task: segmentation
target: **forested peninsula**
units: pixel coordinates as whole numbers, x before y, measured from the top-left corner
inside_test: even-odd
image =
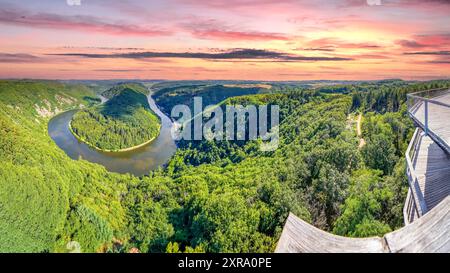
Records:
[[[109,99],[103,104],[81,110],[75,114],[71,122],[70,127],[73,133],[77,138],[90,146],[102,151],[111,151],[115,152],[124,151],[128,151],[143,146],[155,139],[159,133],[160,127],[160,121],[156,114],[151,110],[147,100],[145,87],[138,84],[124,84],[113,87],[101,94]]]

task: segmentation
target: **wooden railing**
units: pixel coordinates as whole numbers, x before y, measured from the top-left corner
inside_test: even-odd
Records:
[[[413,93],[407,94],[407,98],[408,110],[410,116],[418,126],[422,128],[426,135],[430,136],[436,143],[448,153],[450,154],[450,144],[448,141],[448,136],[442,136],[440,133],[433,129],[433,126],[430,126],[430,105],[434,105],[436,107],[443,107],[446,111],[450,111],[450,104],[439,100],[444,96],[450,95],[450,88],[441,88],[439,89],[434,89],[421,91]],[[423,117],[418,116],[418,112],[419,114],[422,106],[424,115]],[[442,119],[450,119],[450,116],[446,117],[439,117]]]
[[[409,187],[410,189],[408,195],[413,199],[415,207],[411,205],[407,197],[405,205],[404,212],[404,216],[409,217],[404,220],[411,218],[413,213],[411,210],[414,208],[417,216],[420,217],[425,214],[428,210],[424,198],[423,194],[420,188],[419,182],[414,168],[413,161],[416,155],[417,148],[421,137],[421,130],[418,128],[416,128],[412,139],[405,154],[407,165],[406,173],[408,178]]]
[[[404,224],[407,225],[411,223],[417,218],[418,218],[417,212],[414,199],[412,196],[411,190],[409,188],[407,195],[405,203],[403,209],[403,214]]]

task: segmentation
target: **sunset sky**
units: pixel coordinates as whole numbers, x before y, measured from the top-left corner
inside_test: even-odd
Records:
[[[440,78],[450,78],[450,0],[243,0],[81,0],[81,5],[68,5],[77,0],[0,0],[0,78],[91,79],[229,79],[252,80],[366,80],[390,78],[425,80]]]

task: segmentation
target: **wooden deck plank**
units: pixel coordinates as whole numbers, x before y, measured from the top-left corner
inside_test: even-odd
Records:
[[[411,224],[404,227],[396,231],[386,234],[384,238],[385,238],[391,252],[411,252],[415,253],[430,252],[450,252],[450,197],[448,197],[437,206],[422,217],[416,220]]]
[[[364,238],[348,238],[334,235],[316,228],[300,219],[291,213],[287,220],[275,251],[277,253],[323,253],[332,252],[336,253],[377,252],[419,252],[450,252],[450,195],[448,197],[427,214],[408,225],[396,231],[387,234],[382,238],[378,237]]]
[[[418,147],[413,160],[413,166],[419,182],[420,189],[423,194],[428,210],[432,209],[449,195],[450,195],[450,156],[443,151],[430,137],[421,135],[419,141]]]
[[[384,252],[388,252],[388,249],[386,249],[382,239],[378,237],[366,238],[348,238],[334,235],[319,229],[309,224],[292,214],[290,214],[285,225],[275,252],[282,253],[327,253],[340,252],[353,253],[368,252],[373,253]]]

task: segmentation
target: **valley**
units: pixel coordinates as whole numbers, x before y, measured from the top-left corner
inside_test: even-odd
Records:
[[[408,82],[399,80],[347,83],[314,87],[305,83],[273,84],[269,91],[264,85],[222,87],[210,81],[176,91],[181,83],[161,82],[148,99],[150,109],[155,113],[149,120],[161,122],[161,130],[154,141],[115,162],[119,166],[130,166],[141,149],[145,151],[140,164],[153,165],[138,172],[110,168],[107,163],[95,159],[102,153],[69,137],[68,124],[81,105],[85,110],[99,107],[98,95],[112,88],[108,86],[93,88],[85,84],[50,81],[0,80],[0,206],[0,251],[5,252],[67,252],[70,241],[79,243],[83,252],[273,252],[289,211],[315,226],[339,235],[354,237],[379,236],[403,226],[402,210],[408,187],[405,174],[404,152],[413,132],[413,125],[406,113],[406,94],[418,90],[450,86],[450,81]],[[280,106],[280,144],[277,150],[270,152],[259,151],[258,140],[242,141],[181,141],[168,148],[164,131],[170,124],[167,116],[171,106],[182,101],[187,103],[199,87],[200,94],[208,104],[272,104]],[[359,137],[355,130],[346,128],[348,114],[358,112],[365,114],[360,134],[367,143],[359,149]],[[168,149],[172,153],[156,164],[151,163],[151,157],[156,157]],[[144,137],[135,142],[126,142],[125,146],[101,146],[107,149],[122,148],[145,141]],[[160,149],[145,149],[159,142],[162,135]],[[157,104],[166,115],[157,114]],[[96,154],[92,159],[88,156],[93,150]]]

